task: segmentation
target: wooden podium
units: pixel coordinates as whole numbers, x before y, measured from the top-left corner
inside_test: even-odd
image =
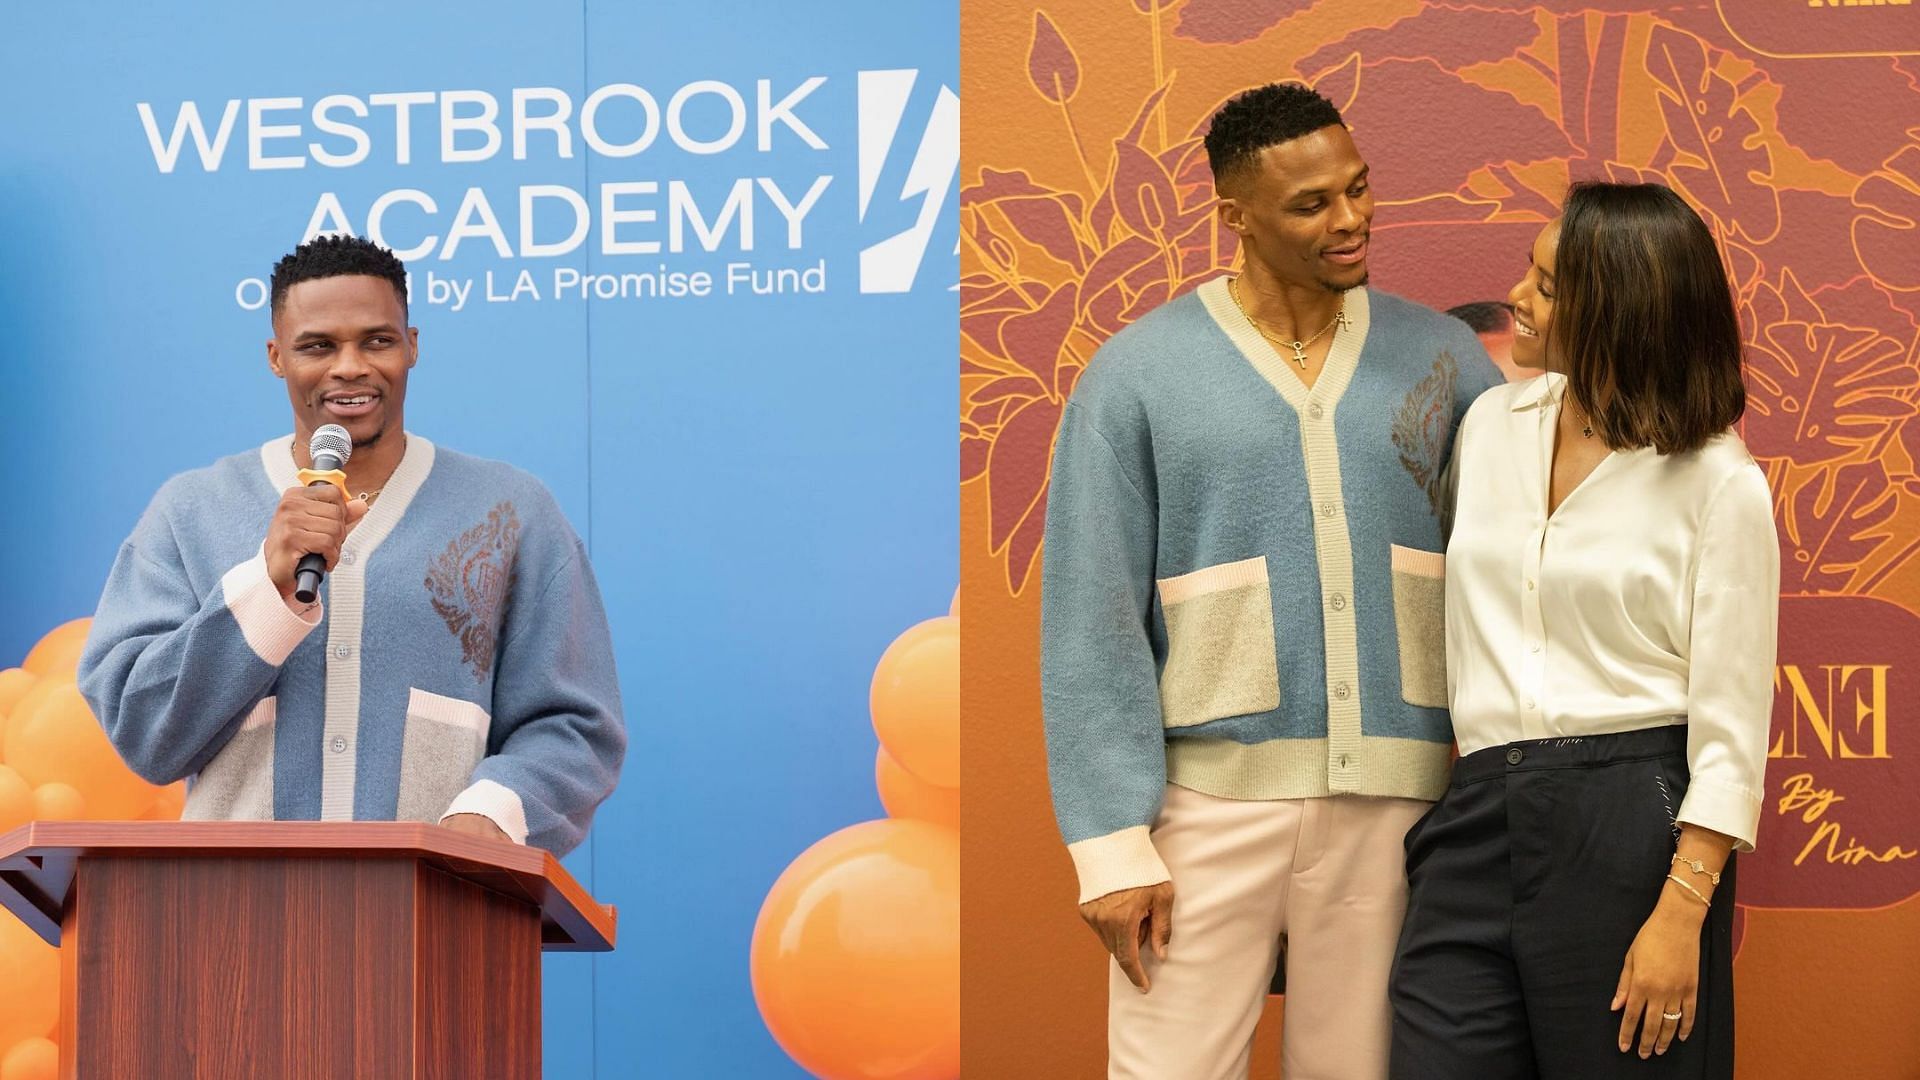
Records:
[[[489,1080],[540,1076],[540,951],[607,951],[615,944],[616,912],[596,903],[547,851],[480,839],[421,823],[195,822],[39,822],[0,836],[0,905],[62,951],[61,1076],[67,1080],[240,1080],[330,1078]]]

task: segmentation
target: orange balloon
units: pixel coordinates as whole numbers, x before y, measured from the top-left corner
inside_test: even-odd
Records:
[[[58,1046],[52,1041],[44,1037],[33,1037],[15,1044],[0,1060],[0,1080],[55,1080],[58,1070]]]
[[[881,746],[876,755],[876,784],[882,802],[890,817],[924,820],[956,829],[960,828],[960,795],[957,789],[937,787],[920,780],[900,765]]]
[[[895,760],[923,781],[948,789],[960,786],[959,675],[960,634],[958,617],[944,616],[925,621],[907,630],[888,647],[877,666],[869,695],[873,723],[882,744]]]
[[[128,820],[140,817],[153,803],[159,791],[127,769],[73,683],[57,682],[51,695],[25,716],[11,717],[6,761],[32,785],[62,782],[80,791],[93,818],[104,820]]]
[[[46,702],[57,696],[62,687],[73,687],[75,683],[56,678],[38,678],[7,712],[4,738],[0,738],[0,753],[4,751],[32,714]]]
[[[883,820],[858,824],[836,832],[807,849],[777,880],[760,910],[751,948],[752,983],[762,1017],[779,1044],[803,1069],[825,1080],[954,1080],[960,1072],[960,978],[959,841],[956,831],[917,821]]]
[[[76,678],[78,662],[91,624],[91,618],[80,618],[65,623],[46,634],[30,651],[22,664],[23,669],[38,676],[58,675],[68,679]]]
[[[35,809],[32,787],[11,767],[0,764],[0,834],[6,833],[34,819]],[[10,917],[0,913],[0,920]]]
[[[57,821],[85,820],[85,800],[80,791],[67,783],[51,782],[35,788],[33,792],[34,816],[36,820]]]
[[[37,682],[37,676],[21,668],[10,668],[0,671],[0,715],[10,711],[14,705]]]
[[[0,971],[8,974],[0,982],[0,1047],[10,1048],[24,1039],[47,1035],[57,1022],[61,984],[59,954],[17,919],[9,915],[0,918]]]

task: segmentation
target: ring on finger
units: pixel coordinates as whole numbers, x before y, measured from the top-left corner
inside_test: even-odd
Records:
[[[1671,1023],[1677,1023],[1683,1019],[1684,1013],[1679,1011],[1669,1013],[1664,1011],[1661,1015],[1662,1020]]]

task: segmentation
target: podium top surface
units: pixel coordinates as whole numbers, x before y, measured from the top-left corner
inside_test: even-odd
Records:
[[[50,943],[59,945],[61,919],[81,858],[288,858],[415,859],[469,882],[535,906],[541,911],[543,948],[549,951],[610,951],[614,946],[618,916],[612,907],[598,904],[550,852],[501,840],[482,839],[420,822],[134,822],[46,821],[25,825],[0,837],[0,905]]]

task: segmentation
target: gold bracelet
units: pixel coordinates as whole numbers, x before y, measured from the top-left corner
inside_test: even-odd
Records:
[[[1699,859],[1685,857],[1676,853],[1672,858],[1671,862],[1687,866],[1697,875],[1708,876],[1713,885],[1718,886],[1722,876],[1720,872],[1711,872],[1707,870],[1703,861]]]
[[[1694,887],[1670,873],[1666,876],[1668,880],[1678,885],[1692,895],[1703,905],[1710,908],[1710,901]]]

